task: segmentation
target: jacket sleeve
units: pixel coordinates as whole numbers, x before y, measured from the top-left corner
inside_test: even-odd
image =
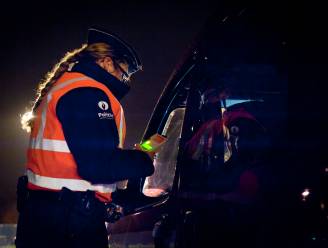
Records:
[[[146,153],[135,150],[124,150],[117,148],[119,142],[117,129],[116,125],[107,95],[102,90],[95,88],[84,87],[72,90],[62,96],[57,105],[56,110],[57,117],[61,123],[67,144],[76,162],[79,175],[94,184],[107,183],[111,183],[122,180],[149,176],[155,171],[151,160]],[[108,103],[108,109],[104,110],[97,105],[102,101]]]

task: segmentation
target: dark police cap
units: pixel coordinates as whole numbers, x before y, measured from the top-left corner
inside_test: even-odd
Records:
[[[88,31],[88,40],[87,42],[89,46],[89,44],[100,43],[104,43],[108,44],[113,48],[115,57],[126,61],[128,65],[128,72],[126,72],[130,75],[142,69],[142,65],[140,60],[136,52],[133,48],[132,46],[131,46],[116,35],[111,33],[106,32],[95,28],[90,28]]]

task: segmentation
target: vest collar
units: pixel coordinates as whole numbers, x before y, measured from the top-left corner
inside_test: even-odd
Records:
[[[113,76],[97,64],[94,62],[87,62],[83,61],[78,63],[74,65],[71,71],[72,72],[78,72],[83,74],[94,79],[95,80],[106,85],[113,94],[118,100],[120,100],[127,94],[130,89],[130,87],[119,80],[115,77]]]

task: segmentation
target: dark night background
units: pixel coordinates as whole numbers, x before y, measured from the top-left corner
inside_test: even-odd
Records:
[[[0,12],[1,34],[1,71],[1,95],[0,168],[0,223],[15,223],[17,218],[15,196],[17,177],[24,173],[25,153],[29,136],[20,127],[20,114],[24,113],[29,103],[34,97],[38,82],[67,51],[79,47],[86,41],[87,29],[93,25],[116,33],[133,45],[142,59],[144,70],[134,75],[132,89],[122,102],[126,114],[127,124],[127,134],[126,147],[131,148],[141,137],[157,101],[171,73],[202,26],[206,19],[223,1],[196,1],[105,1],[75,2],[64,1],[34,3],[30,1],[19,2],[13,1],[1,6]],[[292,94],[289,98],[290,128],[291,145],[296,144],[302,146],[301,150],[306,152],[309,165],[317,161],[326,161],[322,145],[326,123],[323,112],[325,104],[324,86],[326,77],[325,72],[327,42],[322,37],[326,30],[325,9],[319,7],[313,2],[295,1],[285,7],[291,9],[290,18],[293,32],[291,42],[295,44],[289,53],[291,62],[289,79]],[[299,159],[299,150],[296,149],[290,154],[291,159]],[[320,155],[324,159],[317,159]],[[302,32],[304,27],[307,33]]]
[[[215,4],[208,1],[169,2],[149,1],[95,1],[74,3],[45,1],[40,3],[33,3],[29,1],[11,3],[6,7],[1,9],[1,55],[2,59],[1,74],[1,115],[2,115],[0,136],[1,146],[0,164],[1,168],[0,189],[0,223],[16,223],[15,194],[17,177],[24,172],[25,152],[28,141],[28,135],[20,127],[20,114],[24,113],[29,103],[34,97],[36,87],[39,81],[67,51],[81,46],[86,41],[87,29],[91,26],[97,26],[116,33],[133,45],[140,55],[145,69],[132,77],[133,87],[122,103],[125,110],[127,122],[127,134],[126,147],[130,147],[140,139],[159,96],[175,66],[192,40],[199,30]]]

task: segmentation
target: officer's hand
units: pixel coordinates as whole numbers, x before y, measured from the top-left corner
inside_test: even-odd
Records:
[[[154,158],[156,151],[146,151],[143,149],[142,148],[140,145],[141,144],[135,144],[134,147],[135,150],[137,150],[147,153],[149,157],[153,160],[154,160]]]

